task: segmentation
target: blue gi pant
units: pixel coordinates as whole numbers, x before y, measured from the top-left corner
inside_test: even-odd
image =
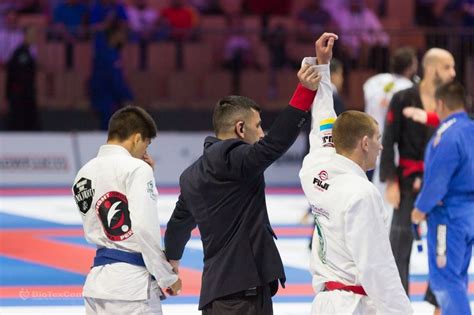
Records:
[[[471,314],[468,296],[468,269],[472,254],[472,247],[474,243],[474,208],[471,215],[454,218],[449,218],[448,211],[445,207],[437,206],[428,216],[428,239],[429,273],[430,285],[440,306],[443,315],[458,315]],[[445,248],[445,264],[443,267],[443,249]],[[446,226],[446,233],[444,238],[443,225]],[[445,240],[445,246],[442,244]]]

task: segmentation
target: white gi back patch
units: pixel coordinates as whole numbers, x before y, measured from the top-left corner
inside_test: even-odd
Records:
[[[109,192],[100,197],[96,204],[96,211],[104,229],[106,236],[113,241],[122,241],[127,239],[133,235],[132,227],[128,205],[128,201],[125,195],[118,192]]]

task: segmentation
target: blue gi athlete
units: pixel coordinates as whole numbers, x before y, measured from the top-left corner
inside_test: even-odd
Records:
[[[470,119],[465,110],[465,96],[463,87],[459,83],[451,82],[439,87],[436,92],[436,111],[442,121],[436,132],[431,139],[426,150],[424,182],[422,190],[417,199],[411,216],[413,223],[418,223],[427,217],[428,229],[428,245],[430,285],[441,307],[442,314],[471,314],[467,293],[468,281],[468,269],[471,258],[474,239],[474,121]]]

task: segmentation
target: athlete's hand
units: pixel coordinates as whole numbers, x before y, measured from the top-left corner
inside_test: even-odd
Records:
[[[145,152],[144,157],[143,155],[143,160],[152,167],[153,171],[155,166],[155,162],[152,158],[151,155],[148,154],[148,152]]]
[[[297,76],[301,84],[308,89],[315,91],[317,90],[322,77],[321,76],[316,70],[315,67],[305,63],[302,66],[298,72]]]
[[[415,192],[419,192],[421,190],[422,184],[422,179],[420,177],[416,177],[413,183],[413,191]]]
[[[399,186],[398,181],[388,181],[387,184],[385,195],[385,197],[388,203],[392,205],[395,209],[398,209],[400,204],[400,190]]]
[[[182,282],[180,278],[178,278],[178,280],[172,285],[168,288],[166,290],[167,293],[172,296],[175,296],[180,294],[182,286]]]
[[[420,209],[414,208],[411,213],[411,219],[412,223],[416,224],[420,224],[421,222],[425,220],[426,216],[427,215],[419,210]]]
[[[327,64],[331,61],[333,53],[332,49],[333,49],[334,42],[338,39],[338,35],[337,35],[333,33],[323,33],[320,37],[315,43],[315,46],[317,61],[318,64]]]
[[[427,124],[427,118],[428,116],[426,111],[420,108],[412,107],[407,107],[403,109],[403,115],[407,118],[411,119],[416,122],[423,124]]]
[[[173,270],[176,274],[179,274],[179,267],[180,261],[178,260],[169,260],[170,265],[172,266]]]

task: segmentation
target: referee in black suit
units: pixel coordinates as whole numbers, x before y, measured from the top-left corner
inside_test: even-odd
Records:
[[[205,138],[203,155],[183,172],[180,178],[180,195],[165,234],[166,255],[172,265],[179,271],[179,262],[191,232],[197,225],[200,231],[204,250],[204,266],[199,306],[203,313],[212,315],[273,314],[271,297],[277,292],[280,283],[284,288],[285,276],[283,265],[274,240],[275,234],[270,224],[267,211],[264,191],[265,187],[264,172],[271,164],[284,154],[294,142],[306,120],[320,80],[320,75],[311,67],[305,64],[298,72],[299,84],[288,106],[283,110],[266,136],[261,128],[260,107],[252,100],[242,96],[229,96],[222,99],[216,105],[213,116],[213,125],[216,136]],[[333,49],[325,49],[323,53],[318,50],[318,57],[330,57]],[[332,38],[334,34],[324,33],[323,37]]]

